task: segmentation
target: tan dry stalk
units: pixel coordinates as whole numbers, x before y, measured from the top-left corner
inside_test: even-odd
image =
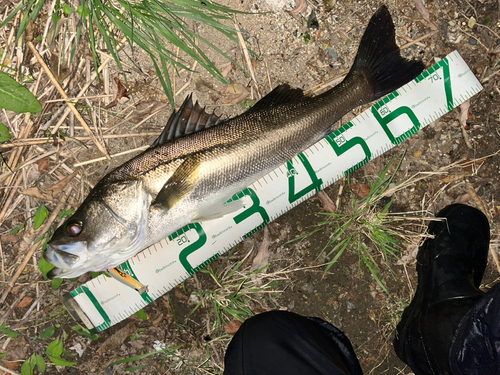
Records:
[[[22,252],[22,247],[26,247],[38,236],[48,231],[50,227],[57,217],[60,211],[65,204],[72,189],[70,185],[66,190],[62,192],[62,195],[57,205],[42,226],[35,232],[31,227],[31,232],[24,237],[19,246],[19,247]],[[14,286],[15,283],[31,258],[41,243],[41,241],[31,245],[31,246],[25,255],[24,259],[11,279],[8,283],[0,299],[0,304],[3,304],[8,295]]]
[[[73,103],[67,102],[68,107],[69,107],[91,138],[94,143],[101,153],[109,160],[112,160],[107,151],[95,136],[92,131],[74,105]],[[28,42],[27,45],[33,53],[38,62],[50,79],[63,98],[69,98],[56,79],[32,43],[33,42]]]

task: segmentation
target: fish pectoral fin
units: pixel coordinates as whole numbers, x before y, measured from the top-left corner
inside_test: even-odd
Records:
[[[187,159],[177,168],[173,174],[167,181],[159,192],[152,205],[160,205],[169,210],[185,198],[192,192],[198,181],[198,176],[202,158],[201,154],[196,154]]]
[[[236,212],[244,207],[244,203],[242,199],[237,200],[225,203],[221,203],[216,205],[211,206],[207,209],[198,213],[193,219],[192,222],[206,221],[216,219],[229,214]]]

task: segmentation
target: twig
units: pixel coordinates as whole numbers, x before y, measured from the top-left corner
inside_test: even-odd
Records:
[[[426,47],[426,45],[422,43],[418,42],[417,42],[414,40],[406,36],[402,35],[399,36],[404,39],[408,42],[414,43],[415,44],[421,47]]]
[[[167,106],[167,104],[163,104],[165,105],[162,105],[155,111],[142,120],[138,123],[133,126],[132,129],[134,129],[138,127],[142,124],[148,120],[152,117],[154,116]]]
[[[12,311],[21,301],[25,296],[27,294],[28,288],[23,288],[22,292],[20,294],[17,298],[15,298],[13,302],[7,310],[2,316],[0,319],[0,325],[4,323],[8,318]]]
[[[94,143],[102,154],[105,155],[108,160],[112,160],[109,155],[105,148],[104,148],[88,126],[83,118],[76,108],[72,103],[67,102],[68,107],[69,107],[91,138]],[[61,96],[65,98],[69,98],[58,82],[32,43],[33,42],[28,42],[27,45],[32,51],[36,58],[38,62],[41,66],[61,95]]]
[[[479,44],[480,45],[487,51],[488,54],[490,51],[490,50],[481,40],[477,38],[473,35],[465,31],[464,29],[460,28],[460,31],[464,34],[470,37],[470,38],[474,38]]]
[[[98,98],[112,97],[114,95],[108,94],[103,94],[99,95],[94,95],[82,97],[63,98],[57,99],[48,100],[44,103],[49,103],[67,101],[76,101],[81,99],[85,99]]]
[[[41,138],[37,138],[21,139],[17,140],[10,144],[4,144],[0,145],[0,151],[5,149],[9,149],[15,147],[20,147],[28,145],[35,145],[49,143],[51,139],[53,140],[54,138],[45,137]],[[158,136],[162,133],[158,132],[148,132],[144,133],[137,133],[121,134],[117,134],[103,135],[102,138],[107,139],[138,137],[147,136]],[[75,140],[80,141],[90,140],[91,138],[88,136],[79,136],[75,137],[59,138],[57,141],[60,143],[66,142],[70,142]]]
[[[266,64],[266,68],[268,81],[270,91],[272,91],[273,88],[272,85],[269,72],[267,61],[264,63]]]
[[[151,146],[142,146],[140,147],[122,152],[116,154],[110,155],[112,159],[113,158],[131,153],[148,149]],[[89,160],[73,164],[73,167],[77,167],[93,163],[104,160],[106,160],[106,158],[105,157],[101,157],[99,158],[91,159]]]
[[[39,52],[42,53],[43,48],[44,44],[49,45],[46,41],[47,36],[50,24],[51,17],[50,19],[49,17],[45,25],[44,31],[42,37],[41,43],[39,45]],[[48,13],[46,14],[53,14],[53,13],[57,0],[53,0],[48,10]]]
[[[3,222],[6,213],[10,204],[17,190],[17,188],[15,188],[11,190],[11,192],[6,200],[1,212],[0,213],[0,227]],[[15,186],[19,186],[20,183],[22,179],[22,175],[20,172],[14,184]],[[5,186],[9,185],[11,184],[5,184],[7,185]]]
[[[97,74],[101,72],[104,68],[112,59],[113,58],[109,58],[103,62],[99,67],[97,71],[91,74],[90,77],[86,83],[80,91],[76,97],[76,99],[80,99],[90,86],[95,78],[97,77]],[[71,109],[67,108],[62,115],[59,120],[61,123],[64,121],[71,111]],[[52,134],[55,134],[54,130],[52,130]],[[90,65],[88,65],[89,70],[90,69]]]
[[[321,202],[321,205],[324,210],[329,213],[335,213],[337,212],[337,208],[334,203],[328,195],[322,190],[317,193],[317,196]]]
[[[500,74],[500,70],[496,70],[498,71],[495,71],[487,77],[483,79],[481,79],[481,83],[485,83],[491,79],[493,77],[498,74]],[[486,68],[487,69],[486,67],[484,72],[486,72]]]
[[[478,207],[487,217],[489,221],[492,221],[493,219],[492,215],[488,206],[484,199],[477,194],[474,188],[471,184],[467,182],[466,185],[466,191],[474,202]]]
[[[22,318],[16,325],[17,326],[15,327],[20,326],[28,320],[28,318],[31,313],[37,305],[41,299],[46,293],[46,291],[40,293],[36,299],[32,304],[28,310],[26,312]]]
[[[198,62],[196,61],[195,61],[191,69],[191,72],[187,82],[180,88],[178,92],[174,94],[174,97],[179,95],[184,89],[188,87],[189,84],[191,83],[194,72],[194,70],[196,67]]]
[[[13,36],[16,29],[16,27],[12,27],[8,38],[6,43],[5,46],[10,46],[12,45],[14,52],[15,47],[12,42]],[[5,50],[4,50],[1,58],[0,59],[0,65],[3,65],[5,60],[4,59],[8,56],[8,52],[6,47]],[[15,19],[12,24],[15,25],[17,25],[18,20],[20,16],[21,12],[18,12]]]
[[[39,241],[31,246],[26,254],[24,259],[18,268],[16,272],[8,283],[0,300],[0,304],[3,304],[8,295],[27,264],[38,247],[42,243]],[[47,232],[50,227],[57,217],[60,211],[63,207],[67,200],[72,188],[70,185],[65,192],[63,192],[59,202],[45,222],[41,228],[35,232],[37,237],[43,233]]]
[[[491,245],[489,248],[489,250],[493,258],[496,265],[497,270],[500,274],[500,263],[498,255],[495,250]]]
[[[408,43],[400,47],[400,50],[405,49],[409,47],[414,44],[416,44],[422,40],[427,38],[437,33],[438,31],[439,30],[435,30],[431,32]]]
[[[5,262],[4,258],[3,249],[0,240],[0,249],[1,265],[2,281],[5,282],[5,268],[4,266]]]
[[[304,91],[304,94],[308,95],[309,94],[313,94],[327,87],[337,83],[341,81],[347,74],[348,73],[344,73],[342,74],[334,77],[330,79],[308,89]]]
[[[260,100],[261,96],[258,87],[253,68],[249,54],[248,49],[242,35],[238,24],[235,16],[233,16],[234,20],[235,28],[237,32],[238,39],[245,58],[248,69],[252,78],[253,83],[258,95]]]
[[[0,370],[4,371],[9,374],[16,375],[20,375],[20,374],[14,371],[0,365]]]
[[[57,152],[58,151],[54,150],[45,153],[41,155],[35,157],[25,162],[19,167],[15,170],[21,170],[25,167],[34,163]],[[9,172],[5,172],[4,174],[0,175],[0,182],[2,181],[10,175],[13,173]]]

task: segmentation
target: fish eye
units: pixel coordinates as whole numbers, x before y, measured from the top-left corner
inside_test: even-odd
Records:
[[[81,232],[83,228],[82,222],[78,221],[79,222],[73,222],[67,225],[67,233],[68,231],[69,235],[74,237],[79,235]]]

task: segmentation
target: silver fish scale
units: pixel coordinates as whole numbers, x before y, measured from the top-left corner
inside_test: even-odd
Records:
[[[216,125],[217,120],[212,122],[189,97],[179,111],[171,116],[164,131],[151,148],[110,173],[99,182],[75,213],[54,234],[43,257],[56,266],[49,277],[69,277],[93,270],[116,266],[138,252],[192,222],[218,217],[238,209],[240,202],[224,204],[229,198],[318,141],[333,130],[333,125],[346,113],[358,106],[376,99],[408,82],[420,74],[424,67],[422,63],[409,61],[401,57],[395,39],[394,24],[386,7],[382,6],[372,17],[362,38],[352,69],[341,84],[314,98],[305,98],[299,89],[292,90],[286,85],[280,86],[244,114]],[[99,211],[100,215],[93,215],[92,210]]]
[[[351,79],[350,82],[344,82],[333,90],[314,98],[307,98],[298,103],[279,105],[256,112],[251,112],[226,121],[219,125],[188,136],[182,137],[148,150],[110,173],[102,182],[107,183],[135,179],[144,180],[147,191],[154,197],[185,159],[196,154],[202,156],[199,183],[193,194],[213,194],[213,189],[221,189],[237,183],[243,188],[291,158],[323,137],[341,116],[361,102],[365,102],[369,93],[361,92],[362,85],[356,84],[359,79]]]

